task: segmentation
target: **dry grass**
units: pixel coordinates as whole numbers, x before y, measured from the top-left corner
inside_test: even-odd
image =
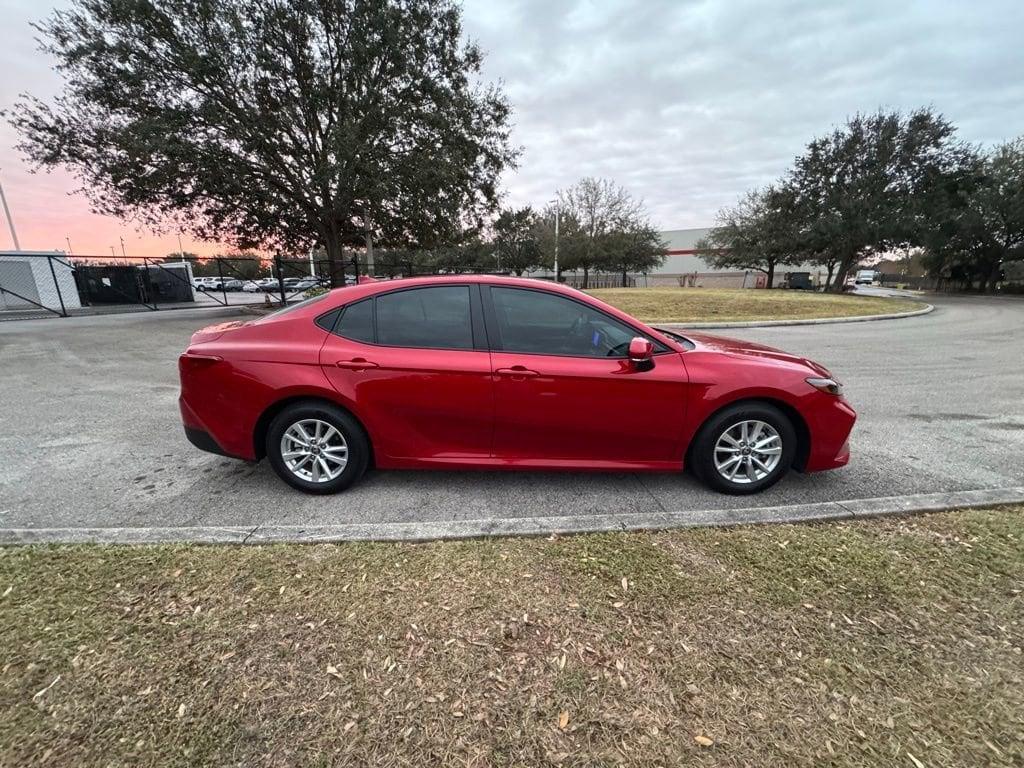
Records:
[[[0,765],[277,765],[642,766],[669,765],[943,766],[1020,765],[1024,759],[1024,523],[1018,508],[857,523],[408,545],[221,547],[41,547],[0,549]]]
[[[664,288],[636,288],[632,289],[605,289],[589,291],[592,295],[648,323],[676,323],[726,321],[746,321],[776,319],[802,319],[880,314],[914,310],[923,306],[918,302],[901,299],[815,293],[787,290],[735,290]]]

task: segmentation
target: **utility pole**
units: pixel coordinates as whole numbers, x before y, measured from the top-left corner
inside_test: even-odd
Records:
[[[125,249],[125,245],[124,241],[123,236],[119,237],[122,253],[122,255],[125,260],[127,260]]]
[[[15,249],[17,251],[21,250],[10,210],[3,189],[2,183],[0,183],[0,197],[7,220]]]
[[[374,267],[374,255],[373,248],[372,227],[368,213],[364,210],[364,218],[366,249],[366,269],[365,274],[371,277],[375,276]]]
[[[558,263],[559,247],[559,234],[560,212],[560,199],[557,198],[552,201],[555,206],[555,226],[554,249],[554,261],[555,283],[560,282],[560,275]]]
[[[112,258],[116,259],[116,255],[114,246],[112,244],[110,247]]]

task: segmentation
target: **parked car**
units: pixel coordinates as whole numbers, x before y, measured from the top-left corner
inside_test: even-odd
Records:
[[[187,438],[201,449],[250,461],[266,457],[284,482],[304,491],[329,494],[352,485],[372,462],[378,468],[598,469],[623,471],[692,469],[707,485],[724,493],[747,494],[772,486],[791,468],[811,472],[844,466],[849,460],[848,436],[857,417],[831,372],[813,361],[757,344],[699,333],[679,333],[653,328],[586,294],[561,285],[525,279],[464,275],[367,282],[334,290],[255,320],[210,326],[195,333],[180,360],[180,408]]]
[[[277,278],[264,278],[260,279],[245,281],[242,290],[246,292],[268,292],[276,290],[280,287]]]
[[[208,290],[219,290],[219,283],[217,278],[207,277],[197,277],[192,280],[193,287],[198,291],[202,292]]]
[[[202,278],[195,278],[194,282],[198,291],[238,291],[243,289],[243,285],[242,281],[232,278],[208,277]]]
[[[876,280],[876,270],[859,270],[856,274],[854,282],[857,285],[865,284],[870,285]]]
[[[290,290],[297,291],[303,291],[308,290],[311,288],[321,286],[322,284],[320,280],[316,278],[310,277],[298,281],[290,286]]]

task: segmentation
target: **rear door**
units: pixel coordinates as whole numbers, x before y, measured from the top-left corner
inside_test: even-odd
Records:
[[[513,462],[587,462],[595,465],[633,463],[681,463],[687,377],[680,354],[655,341],[654,368],[639,371],[627,358],[628,341],[643,333],[587,304],[550,291],[487,285],[484,298],[495,385],[495,456]]]
[[[352,401],[371,434],[377,456],[438,462],[490,457],[493,428],[493,389],[489,353],[486,346],[478,285],[447,284],[401,289],[375,295],[345,307],[321,351],[320,364],[333,387]]]

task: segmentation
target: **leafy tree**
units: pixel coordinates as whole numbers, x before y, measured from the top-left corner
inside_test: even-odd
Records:
[[[620,273],[622,286],[626,287],[629,273],[646,273],[663,264],[667,254],[666,245],[662,239],[658,230],[648,223],[631,223],[625,230],[613,232],[606,237],[605,248],[606,253],[601,266],[608,271]]]
[[[781,264],[803,263],[807,245],[807,230],[796,191],[791,186],[782,185],[748,193],[735,207],[721,210],[711,234],[696,246],[709,264],[717,268],[725,268],[761,271],[767,276],[767,287],[772,288],[776,269]]]
[[[583,269],[583,290],[588,287],[590,270],[600,267],[608,258],[609,235],[646,224],[646,217],[641,203],[633,198],[624,188],[609,180],[588,177],[581,180],[567,190],[558,194],[560,211],[563,217],[560,235],[560,260],[564,261],[563,269]]]
[[[627,190],[609,180],[587,177],[558,195],[558,212],[560,217],[559,258],[560,271],[566,269],[583,269],[583,289],[589,287],[589,275],[591,270],[623,272],[624,277],[630,271],[645,271],[663,263],[666,251],[658,233],[650,223],[642,202],[633,198]]]
[[[921,241],[927,250],[924,261],[932,273],[958,281],[967,287],[977,282],[979,291],[985,292],[996,285],[1004,262],[1024,257],[1024,137],[998,146],[989,155],[973,154],[957,173],[947,177],[941,188],[941,199],[932,205],[923,220]]]
[[[827,136],[811,141],[803,155],[798,157],[787,181],[797,192],[800,206],[814,223],[810,238],[821,244],[834,260],[837,267],[833,288],[840,291],[847,275],[860,261],[869,255],[909,244],[913,240],[918,209],[915,199],[961,162],[963,146],[954,141],[955,128],[947,120],[925,108],[905,117],[898,113],[882,113],[856,116]]]
[[[514,163],[517,151],[509,147],[509,104],[499,88],[477,82],[483,55],[475,45],[461,43],[461,7],[453,0],[217,0],[79,0],[38,25],[44,51],[54,56],[65,87],[50,105],[26,95],[7,117],[22,135],[20,147],[38,167],[68,166],[78,177],[97,212],[142,220],[156,229],[173,221],[202,240],[223,240],[239,248],[279,248],[303,253],[315,242],[323,246],[337,276],[344,246],[363,247],[368,231],[379,246],[429,246],[454,239],[464,226],[480,223],[497,205],[499,173]]]
[[[537,218],[530,206],[517,210],[511,209],[503,210],[493,225],[493,245],[498,268],[511,271],[518,276],[524,272],[540,267],[543,261],[537,226]]]

